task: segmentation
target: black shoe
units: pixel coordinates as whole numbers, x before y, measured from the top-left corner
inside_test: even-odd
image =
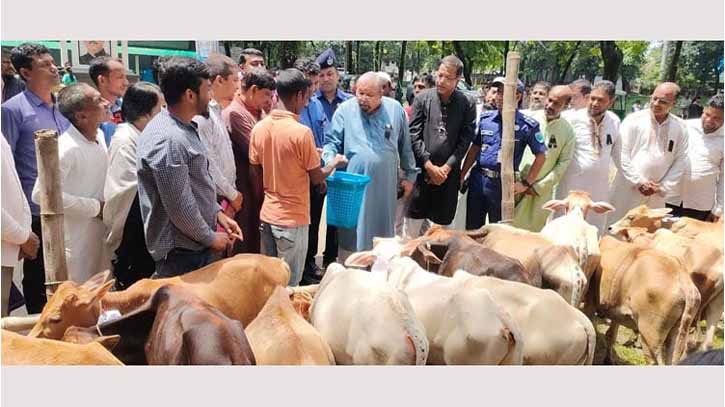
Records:
[[[319,284],[322,279],[324,275],[324,271],[315,265],[303,271],[303,276],[301,282],[302,285]]]

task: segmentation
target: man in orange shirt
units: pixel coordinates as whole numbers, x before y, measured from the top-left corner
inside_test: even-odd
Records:
[[[310,219],[310,183],[317,185],[324,191],[326,187],[325,178],[337,167],[345,165],[348,161],[340,154],[326,167],[322,168],[311,130],[299,122],[299,112],[308,104],[310,82],[298,69],[286,69],[279,74],[275,83],[280,101],[277,109],[271,111],[269,115],[255,126],[251,134],[249,160],[253,178],[263,178],[264,199],[260,215],[261,222],[261,254],[282,258],[287,262],[291,271],[289,286],[297,286],[301,279],[307,250]]]

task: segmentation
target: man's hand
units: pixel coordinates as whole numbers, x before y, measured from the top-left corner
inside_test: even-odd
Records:
[[[401,180],[400,184],[404,191],[403,196],[404,199],[409,197],[411,195],[413,188],[413,183],[407,180]]]
[[[341,168],[347,165],[348,164],[348,160],[344,155],[338,154],[334,157],[334,158],[332,163],[335,168]]]
[[[327,185],[325,180],[323,180],[322,183],[316,185],[317,190],[320,195],[325,194],[327,191]]]
[[[528,189],[528,187],[527,187],[520,182],[516,182],[514,185],[514,194],[517,195],[526,192]]]
[[[642,195],[647,196],[654,194],[654,191],[652,187],[652,182],[650,181],[645,181],[647,182],[640,183],[637,187],[638,190]]]
[[[430,183],[437,185],[441,185],[447,179],[448,173],[441,167],[436,166],[429,161],[428,160],[424,166],[428,174],[430,179]]]
[[[22,258],[26,258],[32,260],[36,258],[40,242],[40,241],[37,235],[31,231],[27,240],[20,247],[19,259]]]
[[[711,222],[714,223],[718,222],[720,217],[715,215],[711,213],[707,216],[706,220],[707,222]]]
[[[218,214],[217,219],[218,223],[223,227],[227,234],[229,238],[243,240],[242,232],[238,224],[232,219],[220,211]]]
[[[226,233],[215,232],[215,237],[210,248],[214,252],[222,252],[226,250],[231,241],[229,237]]]
[[[230,205],[234,212],[235,213],[237,212],[241,209],[243,201],[243,196],[241,192],[237,192],[237,195],[234,200],[230,201]]]

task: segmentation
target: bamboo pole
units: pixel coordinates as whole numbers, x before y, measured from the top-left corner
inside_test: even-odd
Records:
[[[502,200],[501,205],[501,223],[505,223],[509,224],[513,221],[514,207],[514,178],[513,157],[515,140],[514,135],[514,127],[516,107],[516,98],[515,94],[518,80],[518,68],[520,60],[520,55],[516,52],[512,52],[507,53],[505,84],[504,82],[504,93],[502,113],[502,123],[503,125],[501,149],[499,153],[499,160],[501,171]]]
[[[68,279],[64,239],[62,192],[60,182],[60,171],[58,147],[58,131],[45,129],[36,131],[35,136],[36,154],[38,174],[38,180],[40,191],[40,200],[44,263],[46,276],[46,292],[49,299],[56,290],[57,286]]]
[[[35,326],[39,320],[41,314],[32,314],[32,315],[21,317],[5,317],[1,319],[0,323],[0,327],[4,330],[8,330],[14,332],[22,332],[31,330]]]

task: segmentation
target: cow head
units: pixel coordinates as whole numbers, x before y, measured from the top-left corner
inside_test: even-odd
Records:
[[[309,322],[310,320],[310,308],[315,296],[319,289],[319,284],[300,287],[287,287],[288,293],[292,306],[299,315]]]
[[[554,212],[562,209],[566,215],[567,214],[577,208],[581,211],[583,218],[585,219],[590,209],[596,213],[601,214],[616,210],[611,204],[602,201],[594,202],[591,199],[591,195],[587,192],[574,190],[570,192],[566,199],[562,200],[551,200],[545,203],[542,207],[542,209]]]
[[[379,258],[389,262],[393,259],[400,256],[404,248],[405,241],[398,237],[387,238],[375,237],[373,240],[373,249],[368,251],[363,251],[354,253],[347,258],[344,263],[345,267],[366,269],[372,266]]]
[[[80,344],[86,344],[94,342],[98,342],[110,351],[120,342],[120,335],[113,335],[101,336],[95,327],[85,328],[74,326],[70,326],[65,332],[61,340],[65,342]]]
[[[101,299],[113,286],[114,280],[106,281],[110,276],[110,271],[105,271],[97,274],[81,285],[71,281],[67,281],[61,284],[56,291],[49,299],[42,311],[38,322],[27,336],[43,338],[56,339],[62,338],[67,328],[72,326],[87,327],[95,325],[101,312]]]
[[[619,228],[615,236],[619,237],[626,241],[636,243],[641,243],[646,246],[653,241],[653,235],[648,232],[646,228],[642,227],[625,227],[623,228]]]
[[[640,205],[627,212],[624,217],[620,219],[608,227],[609,232],[616,235],[624,228],[637,227],[645,228],[648,232],[652,233],[663,226],[663,222],[666,218],[670,218],[671,208],[660,208],[654,209],[650,208],[645,205]]]

